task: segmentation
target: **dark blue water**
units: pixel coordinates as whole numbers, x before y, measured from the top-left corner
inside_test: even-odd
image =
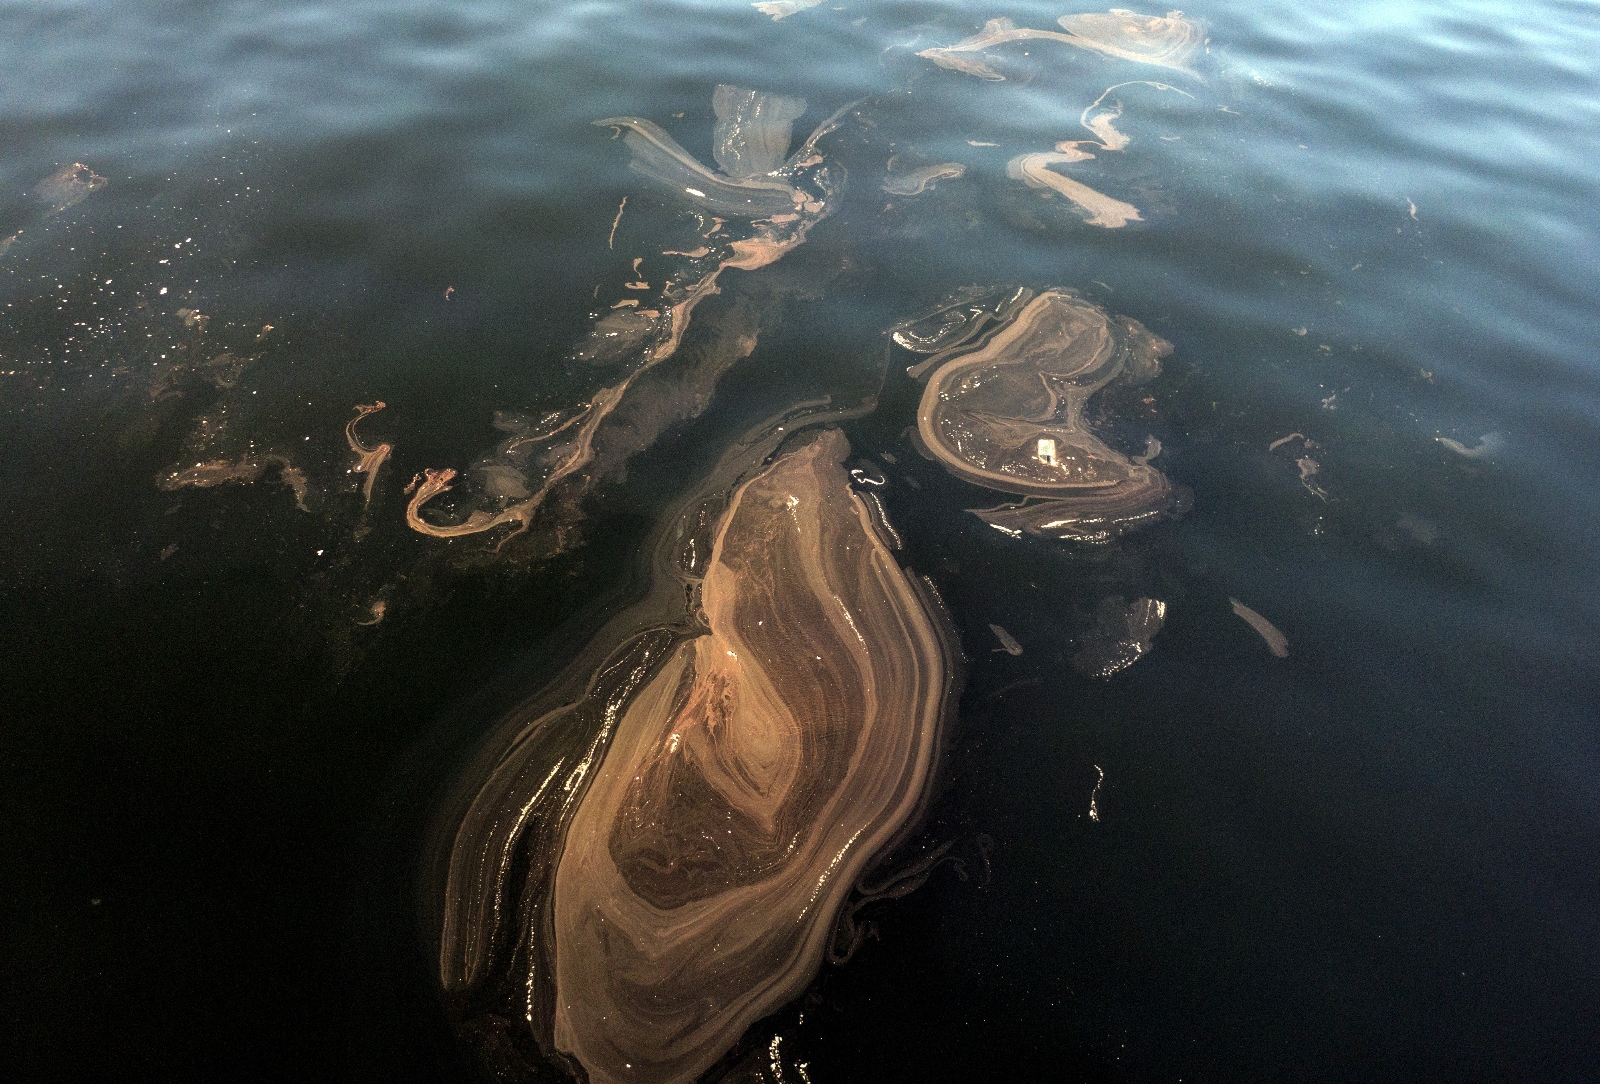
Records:
[[[879,936],[749,1040],[779,1035],[813,1080],[1586,1080],[1600,1076],[1600,611],[1590,586],[1600,561],[1600,274],[1600,13],[1592,4],[1213,5],[1195,79],[1037,40],[992,49],[1005,81],[982,81],[917,57],[1000,16],[1048,29],[1067,7],[825,3],[781,20],[726,3],[0,3],[0,368],[1,834],[6,965],[0,1019],[10,1080],[479,1079],[440,1006],[421,871],[434,806],[478,735],[639,590],[632,557],[659,513],[731,435],[801,399],[878,395],[878,409],[846,426],[854,447],[890,466],[886,503],[913,565],[939,584],[973,663],[926,834],[988,853],[872,915]],[[423,468],[468,468],[503,440],[492,412],[571,410],[610,379],[572,356],[593,321],[681,235],[681,208],[647,186],[595,118],[643,116],[710,162],[713,88],[722,82],[807,98],[801,132],[861,98],[827,150],[849,175],[837,208],[782,262],[726,277],[720,304],[765,305],[760,344],[630,464],[587,493],[572,537],[513,546],[425,537],[405,527],[403,484]],[[1094,551],[1000,535],[962,512],[975,498],[905,440],[918,394],[882,331],[971,283],[1069,286],[1173,342],[1162,377],[1100,418],[1160,437],[1163,471],[1195,495],[1188,515]],[[1117,92],[1130,145],[1067,172],[1142,211],[1142,221],[1106,230],[1005,175],[1009,158],[1087,136],[1079,116],[1108,86],[1134,81]],[[1110,681],[1082,678],[1067,663],[1103,597],[1161,597],[1169,615],[1150,655]],[[304,510],[276,466],[254,483],[162,491],[156,482],[192,462],[278,455],[305,476]],[[354,404],[378,401],[361,433],[395,446],[366,506],[343,429]],[[889,156],[967,167],[914,199],[879,190]],[[77,162],[106,182],[58,212],[40,182]],[[1285,660],[1229,609],[1236,597],[1288,637]],[[991,621],[1017,637],[1024,654],[995,653]]]

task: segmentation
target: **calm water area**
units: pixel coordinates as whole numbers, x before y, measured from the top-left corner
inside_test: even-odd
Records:
[[[440,1000],[435,862],[441,804],[490,728],[644,590],[637,556],[658,519],[741,433],[801,403],[829,403],[854,448],[887,478],[880,494],[909,566],[933,580],[961,634],[967,680],[920,838],[958,853],[913,893],[866,910],[874,936],[747,1035],[733,1079],[807,1082],[1600,1080],[1600,273],[1600,6],[1587,2],[1224,3],[1188,10],[1208,39],[1183,73],[1037,37],[992,46],[988,79],[922,57],[1001,17],[1043,31],[1086,5],[828,1],[775,19],[738,0],[0,2],[0,929],[0,1074],[10,1081],[490,1080]],[[1089,402],[1088,422],[1129,455],[1156,437],[1162,472],[1193,497],[1187,512],[1100,546],[1008,535],[965,511],[998,500],[925,459],[910,438],[921,390],[887,332],[966,286],[1066,287],[1172,343],[1157,379]],[[433,538],[407,526],[408,480],[449,466],[462,477],[423,517],[438,526],[517,499],[501,445],[543,417],[567,417],[624,378],[583,351],[598,317],[650,308],[710,217],[635,169],[610,117],[644,118],[709,165],[719,83],[804,99],[794,143],[843,109],[819,143],[838,190],[803,242],[767,267],[725,270],[682,341],[695,373],[660,367],[630,386],[637,450],[527,532]],[[1088,137],[1098,101],[1126,141],[1056,170],[1139,211],[1114,229],[1007,172],[1014,159]],[[1134,666],[1103,679],[1071,665],[1114,597],[1162,601],[1166,623]],[[945,162],[965,167],[910,195],[883,186]],[[1288,640],[1281,658],[1229,602],[1241,602]],[[721,368],[707,337],[732,327],[742,349]],[[376,473],[355,473],[358,444],[393,448]],[[235,464],[235,477],[173,480],[200,462]]]

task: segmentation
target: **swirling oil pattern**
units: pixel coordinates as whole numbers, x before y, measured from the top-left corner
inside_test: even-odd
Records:
[[[698,632],[667,651],[648,637],[610,656],[578,704],[537,719],[511,748],[467,813],[453,845],[441,963],[445,986],[464,991],[483,977],[514,898],[541,917],[523,932],[535,944],[511,954],[538,1003],[551,1005],[549,1045],[582,1066],[590,1081],[690,1082],[725,1053],[751,1023],[791,1000],[810,982],[826,953],[842,903],[873,858],[915,821],[932,776],[956,671],[936,600],[897,564],[866,500],[852,491],[843,463],[850,447],[838,429],[808,435],[737,488],[709,529],[710,553],[698,582]],[[598,735],[574,766],[550,754],[552,733],[586,725]],[[511,857],[525,834],[539,839],[549,859],[522,866]],[[551,828],[570,814],[563,836]]]
[[[1600,4],[1593,0],[1216,0],[1136,4],[1131,0],[228,0],[0,0],[0,880],[7,973],[0,1009],[2,1083],[288,1081],[402,1084],[924,1084],[928,1082],[1600,1082],[1600,488]]]
[[[999,531],[1103,543],[1177,509],[1179,498],[1163,473],[1148,463],[1160,449],[1153,440],[1142,455],[1130,457],[1111,448],[1093,432],[1082,416],[1088,398],[1114,381],[1137,385],[1154,377],[1172,346],[1129,317],[1115,317],[1071,290],[1047,289],[1019,308],[1011,307],[1007,322],[968,350],[966,336],[929,359],[934,366],[918,409],[917,431],[926,450],[955,476],[984,487],[1040,499],[1034,503],[974,511]],[[912,338],[931,340],[951,334],[948,314],[989,313],[981,307],[942,309],[934,315],[938,331],[906,330]],[[1015,294],[998,291],[1002,306]]]

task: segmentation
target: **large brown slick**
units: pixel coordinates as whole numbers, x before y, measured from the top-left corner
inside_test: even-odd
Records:
[[[584,707],[563,708],[534,723],[503,759],[461,823],[451,857],[451,902],[441,959],[447,989],[479,986],[499,942],[526,969],[529,1017],[544,1048],[579,1063],[591,1081],[691,1082],[726,1054],[748,1027],[803,992],[824,959],[843,905],[860,876],[917,818],[926,797],[954,684],[957,657],[936,599],[922,582],[901,569],[842,465],[850,446],[837,429],[812,434],[737,485],[693,526],[679,568],[690,589],[689,633],[637,657],[625,697],[611,694],[617,682],[598,673],[589,687],[604,757],[563,780],[563,761],[517,763],[545,747],[537,734]],[[532,862],[530,879],[511,884],[515,835],[538,832],[538,818],[563,816],[563,790],[576,797],[565,832],[552,838],[553,863]],[[528,914],[526,952],[491,932],[519,896]]]

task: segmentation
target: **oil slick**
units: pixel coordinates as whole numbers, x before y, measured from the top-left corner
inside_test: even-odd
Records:
[[[1074,669],[1086,676],[1104,679],[1126,670],[1151,650],[1155,638],[1163,627],[1167,608],[1164,601],[1142,596],[1129,603],[1119,594],[1102,600],[1097,609],[1095,624],[1078,639],[1078,646],[1070,661]]]
[[[941,353],[953,351],[974,340],[992,324],[1008,321],[1016,311],[1036,295],[1030,288],[1013,286],[985,287],[963,287],[928,311],[894,326],[890,332],[895,343],[918,354],[935,355],[930,360],[908,368],[908,375],[920,378],[926,370],[943,361]]]
[[[358,463],[351,468],[352,472],[366,475],[362,488],[363,503],[369,505],[378,472],[393,450],[391,444],[385,442],[369,448],[362,442],[356,432],[357,423],[363,418],[386,408],[386,403],[378,401],[373,404],[355,406],[356,415],[345,425],[345,433],[349,447],[358,457]]]
[[[306,503],[309,487],[306,475],[285,457],[273,454],[243,456],[236,460],[219,460],[197,463],[191,467],[172,471],[157,480],[158,488],[164,491],[173,491],[184,488],[210,488],[226,484],[250,484],[259,480],[270,470],[277,470],[279,482],[293,493],[297,507],[302,511],[311,511]]]
[[[923,50],[917,54],[941,66],[992,81],[1005,78],[982,58],[987,50],[1014,41],[1042,40],[1055,41],[1119,59],[1163,67],[1194,77],[1188,60],[1205,41],[1203,26],[1175,10],[1164,17],[1145,17],[1125,9],[1113,9],[1108,13],[1090,13],[1062,16],[1058,21],[1065,32],[1018,28],[1010,18],[991,18],[977,34],[952,45]]]
[[[1236,599],[1229,598],[1234,613],[1248,623],[1262,638],[1273,655],[1280,658],[1288,657],[1287,640],[1283,633],[1264,617]]]
[[[601,316],[575,356],[594,365],[626,365],[622,378],[594,393],[580,420],[545,452],[543,478],[522,497],[499,502],[499,508],[473,508],[446,524],[424,514],[430,503],[456,489],[458,474],[454,469],[426,469],[418,478],[405,515],[412,530],[437,538],[455,538],[509,528],[494,548],[527,531],[553,491],[564,483],[580,490],[592,481],[596,436],[641,376],[677,353],[698,304],[719,291],[718,279],[728,269],[754,271],[772,264],[803,243],[810,228],[831,213],[838,185],[817,144],[838,127],[854,102],[825,119],[786,160],[793,124],[806,109],[805,101],[722,84],[713,93],[713,155],[722,171],[716,174],[697,161],[657,124],[638,117],[610,117],[593,123],[617,130],[630,153],[630,167],[672,198],[688,200],[714,222],[705,238],[716,237],[727,222],[741,223],[736,235],[718,238],[718,249],[681,255],[690,262],[667,280],[656,303],[614,309]],[[643,279],[626,284],[629,289],[650,289]],[[747,356],[755,341],[749,340],[737,357]],[[643,260],[634,260],[635,277]]]
[[[1107,13],[1086,13],[1062,16],[1057,20],[1070,37],[1069,44],[1120,59],[1166,68],[1192,76],[1196,74],[1189,64],[1190,57],[1206,42],[1203,24],[1184,17],[1183,11],[1169,11],[1165,17],[1141,15],[1126,9],[1112,9]]]
[[[1486,458],[1494,456],[1501,451],[1504,445],[1504,438],[1498,433],[1489,433],[1479,438],[1475,445],[1470,447],[1452,438],[1438,436],[1434,439],[1445,448],[1458,455],[1468,458]]]
[[[990,623],[989,628],[999,642],[1001,646],[993,651],[1002,651],[1012,656],[1019,656],[1024,653],[1022,646],[1009,632],[999,625]]]
[[[109,183],[106,177],[96,174],[87,166],[81,163],[74,163],[53,174],[37,184],[33,190],[34,197],[47,205],[45,216],[50,217],[64,212],[103,188]]]
[[[1007,174],[1010,178],[1021,181],[1031,188],[1052,190],[1064,196],[1086,213],[1088,224],[1109,228],[1120,228],[1134,221],[1141,221],[1142,217],[1137,207],[1111,197],[1055,171],[1052,166],[1091,159],[1093,155],[1079,149],[1076,142],[1057,143],[1055,152],[1038,152],[1017,156],[1008,163]]]
[[[960,163],[944,162],[925,166],[902,173],[889,173],[880,186],[882,190],[891,194],[905,196],[918,195],[934,187],[937,181],[947,179],[956,179],[965,175],[966,167]]]
[[[1145,86],[1193,97],[1188,92],[1164,83],[1142,80],[1119,83],[1107,88],[1080,116],[1080,124],[1095,136],[1095,140],[1072,140],[1057,143],[1053,152],[1038,152],[1016,156],[1007,165],[1007,175],[1033,188],[1051,190],[1064,196],[1086,213],[1088,224],[1108,228],[1118,228],[1142,219],[1140,211],[1132,205],[1108,196],[1063,174],[1050,167],[1093,159],[1095,155],[1089,148],[1103,152],[1123,151],[1131,144],[1130,138],[1115,126],[1124,109],[1120,101],[1105,102],[1113,91],[1130,86]]]
[[[771,16],[775,22],[786,17],[819,5],[823,0],[764,0],[751,4],[757,11]]]
[[[1128,317],[1115,317],[1068,289],[1055,287],[1007,310],[1003,324],[976,342],[953,329],[947,337],[956,344],[933,354],[933,370],[919,404],[916,433],[922,449],[958,479],[1027,498],[1032,502],[971,511],[1003,532],[1098,543],[1108,542],[1137,527],[1181,510],[1180,495],[1148,460],[1159,453],[1159,443],[1148,442],[1145,456],[1130,457],[1110,447],[1092,432],[1082,417],[1086,400],[1113,381],[1136,385],[1154,377],[1172,346]]]
[[[641,609],[612,623],[557,686],[512,719],[453,832],[443,897],[440,980],[461,1013],[525,1018],[540,1049],[573,1060],[592,1081],[692,1082],[723,1055],[751,1024],[797,996],[821,966],[851,888],[921,813],[957,680],[958,656],[931,591],[899,567],[843,467],[849,444],[836,429],[791,438],[786,451],[760,466],[773,444],[743,447],[685,507],[655,549],[656,588]]]

